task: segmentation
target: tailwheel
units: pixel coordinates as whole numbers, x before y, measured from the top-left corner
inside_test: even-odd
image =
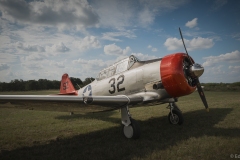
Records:
[[[181,112],[177,110],[173,110],[169,113],[168,118],[169,122],[172,124],[177,125],[175,124],[181,125],[183,122],[184,121],[183,116]]]
[[[123,125],[123,133],[126,138],[131,139],[137,139],[139,138],[141,133],[139,125],[134,119],[130,118],[131,124],[130,124],[127,126]]]

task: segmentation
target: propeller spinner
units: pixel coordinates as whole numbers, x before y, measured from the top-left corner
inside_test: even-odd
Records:
[[[189,71],[194,78],[198,92],[203,103],[207,111],[208,113],[209,111],[208,104],[202,88],[200,84],[199,78],[197,77],[199,77],[203,74],[204,70],[203,66],[199,64],[193,62],[193,61],[190,57],[187,51],[184,41],[180,27],[179,26],[179,30],[182,41],[188,58],[190,63],[190,67],[185,69],[188,69],[188,73]]]

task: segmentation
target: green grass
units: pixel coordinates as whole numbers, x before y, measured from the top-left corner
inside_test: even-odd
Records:
[[[240,92],[205,92],[210,108],[210,113],[205,112],[204,107],[196,91],[195,93],[188,96],[180,98],[177,104],[183,112],[184,120],[184,124],[180,126],[170,125],[168,122],[167,117],[169,110],[165,108],[167,104],[152,106],[147,106],[129,109],[133,118],[137,120],[141,126],[142,132],[141,138],[137,140],[130,140],[125,138],[122,134],[120,120],[120,113],[118,110],[109,112],[93,113],[82,113],[79,111],[70,116],[68,112],[46,111],[22,109],[17,108],[13,105],[10,109],[6,105],[0,109],[0,159],[100,159],[182,159],[230,159],[230,154],[240,154]],[[42,107],[46,110],[47,105],[51,104],[46,104]],[[38,109],[42,106],[38,104]]]

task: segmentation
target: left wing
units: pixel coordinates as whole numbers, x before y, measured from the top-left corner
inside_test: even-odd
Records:
[[[65,102],[82,103],[94,105],[107,105],[111,107],[112,105],[112,107],[129,105],[138,103],[143,102],[143,97],[139,96],[127,96],[123,95],[115,96],[93,96],[85,97],[69,95],[0,95],[0,102],[16,102],[20,101],[25,102],[43,102],[41,101],[48,102]]]

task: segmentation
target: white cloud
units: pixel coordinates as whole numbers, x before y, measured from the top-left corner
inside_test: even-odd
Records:
[[[154,13],[147,8],[146,8],[138,14],[140,15],[138,16],[140,25],[145,27],[148,26],[154,22],[155,17]]]
[[[98,40],[95,36],[88,36],[86,37],[82,40],[82,41],[80,45],[80,47],[85,49],[96,48],[101,48],[100,42]]]
[[[222,54],[218,56],[214,56],[204,57],[203,59],[207,60],[203,63],[203,66],[211,66],[217,63],[222,62],[230,62],[228,63],[240,62],[240,53],[237,49],[236,51],[230,52],[231,53]]]
[[[0,64],[0,71],[6,70],[10,68],[11,67],[7,64]]]
[[[211,48],[214,44],[213,39],[207,38],[197,37],[199,38],[194,38],[191,40],[184,39],[185,44],[188,51],[191,51],[201,49],[206,49]],[[181,39],[173,38],[168,38],[165,42],[164,44],[167,48],[168,50],[172,50],[183,49],[183,44]]]
[[[136,26],[141,27],[147,27],[152,24],[153,24],[155,17],[160,14],[174,10],[178,8],[188,2],[188,0],[180,0],[176,1],[172,0],[164,1],[148,0],[131,1],[123,0],[122,1],[116,0],[93,0],[91,4],[100,18],[99,20],[100,22],[100,26],[105,27],[109,27],[117,29],[122,29],[128,27]]]
[[[123,41],[118,38],[115,37],[124,37],[132,39],[132,38],[136,38],[136,36],[132,31],[128,30],[122,30],[124,31],[114,32],[109,32],[103,33],[102,39],[108,40],[111,41]]]
[[[16,62],[16,61],[18,57],[17,55],[9,53],[3,53],[5,52],[1,53],[0,59],[0,63],[9,63]]]
[[[25,68],[29,69],[29,71],[33,71],[36,72],[36,70],[43,69],[44,67],[42,64],[29,62],[27,63],[22,63],[22,66]]]
[[[193,20],[189,21],[184,25],[187,27],[192,28],[196,26],[197,26],[197,22],[198,18],[194,18]]]
[[[143,60],[149,60],[158,58],[158,57],[151,55],[139,53],[132,53],[132,55],[135,55],[138,59]]]
[[[222,75],[226,73],[223,69],[223,65],[217,65],[219,66],[215,66],[207,68],[208,69],[204,72],[211,74],[212,75]]]
[[[100,59],[87,60],[79,58],[78,60],[73,60],[73,63],[78,64],[84,65],[88,65],[92,67],[93,66],[99,66],[100,67],[107,66],[107,63],[104,61]]]
[[[88,60],[80,58],[78,60],[74,60],[72,61],[75,66],[79,66],[80,69],[81,67],[81,74],[84,74],[85,77],[96,76],[99,72],[101,70],[105,68],[114,62],[112,61],[108,61],[100,59],[94,59]]]
[[[159,50],[156,48],[152,48],[152,52],[157,52]]]
[[[67,48],[63,42],[58,43],[60,44],[55,44],[50,47],[46,47],[48,48],[46,50],[51,52],[63,52],[61,53],[68,52],[70,49],[68,47]],[[53,54],[55,53],[51,53]]]
[[[240,66],[229,66],[229,69],[240,69]]]
[[[94,0],[92,4],[92,5],[96,11],[100,18],[99,21],[100,21],[100,25],[104,27],[111,27],[117,29],[121,29],[127,27],[125,26],[130,26],[133,24],[131,20],[134,18],[135,8],[132,2],[130,1],[108,0],[104,0],[98,1],[100,0]]]
[[[232,35],[232,38],[236,39],[236,40],[240,41],[240,33],[236,33]]]
[[[88,3],[87,0],[74,0],[68,1],[62,0],[54,1],[50,0],[38,1],[33,1],[29,2],[22,0],[8,0],[6,1],[0,1],[0,10],[1,8],[3,18],[7,19],[11,21],[15,21],[27,23],[32,23],[49,26],[59,25],[72,26],[83,26],[87,27],[97,25],[99,17],[98,16],[93,9]]]
[[[23,51],[32,52],[45,52],[45,48],[41,46],[37,45],[34,45],[24,44],[20,42],[17,42],[16,44],[17,48],[23,50]]]
[[[131,48],[129,47],[124,48],[126,49],[122,49],[114,43],[114,44],[105,45],[104,48],[104,50],[105,54],[112,55],[116,55],[120,56],[121,55],[125,55],[131,51]]]
[[[226,4],[227,4],[227,0],[215,0],[213,5],[212,8],[214,10],[218,10],[219,9]]]
[[[151,49],[152,52],[157,52],[159,50],[156,48],[154,48],[150,45],[149,44],[147,48]]]
[[[49,56],[45,53],[31,53],[30,55],[23,57],[20,58],[22,62],[23,61],[41,61],[47,58]]]
[[[50,64],[52,66],[56,66],[58,68],[65,68],[65,64],[67,63],[61,62],[50,61],[49,65]]]
[[[234,74],[235,75],[239,75],[240,73],[240,66],[229,66],[230,73]]]

